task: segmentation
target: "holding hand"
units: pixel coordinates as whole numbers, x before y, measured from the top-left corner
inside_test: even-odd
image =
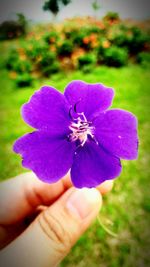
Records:
[[[55,267],[66,256],[72,247],[96,217],[102,204],[102,200],[101,195],[106,193],[111,190],[113,182],[108,180],[96,189],[75,189],[72,185],[70,179],[69,174],[58,182],[50,185],[42,182],[32,173],[26,173],[8,180],[0,184],[0,248],[1,246],[0,259],[1,267],[30,267]]]

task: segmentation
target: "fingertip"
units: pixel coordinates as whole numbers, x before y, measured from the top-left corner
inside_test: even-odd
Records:
[[[108,180],[104,182],[99,186],[97,188],[100,192],[103,196],[104,195],[108,193],[112,190],[114,182],[113,180]]]
[[[100,207],[101,209],[102,202],[102,198],[100,192],[95,188],[90,189],[86,188],[81,188],[83,189],[77,189],[73,190],[67,201],[67,206],[70,210],[75,211],[76,215],[78,213],[79,216],[83,219],[93,212],[93,210],[99,211]]]

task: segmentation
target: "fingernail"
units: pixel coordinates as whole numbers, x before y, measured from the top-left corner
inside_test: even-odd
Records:
[[[67,202],[67,208],[73,213],[78,216],[82,219],[86,218],[93,210],[96,206],[97,209],[97,204],[99,207],[101,202],[101,198],[100,194],[97,189],[87,189],[83,188],[85,189],[80,189],[72,193]]]

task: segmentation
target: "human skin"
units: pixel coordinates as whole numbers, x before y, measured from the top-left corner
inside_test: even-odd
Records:
[[[8,181],[1,182],[0,187],[0,259],[1,267],[5,266],[18,267],[20,266],[25,267],[29,266],[36,267],[53,267],[60,263],[63,258],[67,255],[72,247],[89,226],[98,214],[102,204],[102,196],[111,190],[113,185],[113,181],[107,181],[102,184],[96,189],[77,189],[72,186],[69,173],[55,184],[47,184],[42,182],[36,177],[34,173],[29,172],[7,180]]]

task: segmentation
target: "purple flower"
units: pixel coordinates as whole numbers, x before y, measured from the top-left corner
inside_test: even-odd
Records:
[[[113,89],[108,88],[101,84],[88,84],[82,81],[72,81],[66,88],[64,94],[62,94],[52,87],[44,86],[32,96],[29,102],[23,105],[22,110],[22,114],[24,121],[37,130],[31,133],[25,135],[16,141],[14,145],[14,151],[21,154],[23,159],[22,163],[24,167],[31,169],[42,180],[49,183],[57,182],[62,177],[71,169],[71,178],[73,183],[77,188],[88,187],[94,187],[106,180],[114,178],[120,174],[121,170],[120,158],[130,160],[136,159],[138,151],[137,124],[137,119],[132,113],[119,109],[115,109],[107,110],[111,105],[114,94]]]

